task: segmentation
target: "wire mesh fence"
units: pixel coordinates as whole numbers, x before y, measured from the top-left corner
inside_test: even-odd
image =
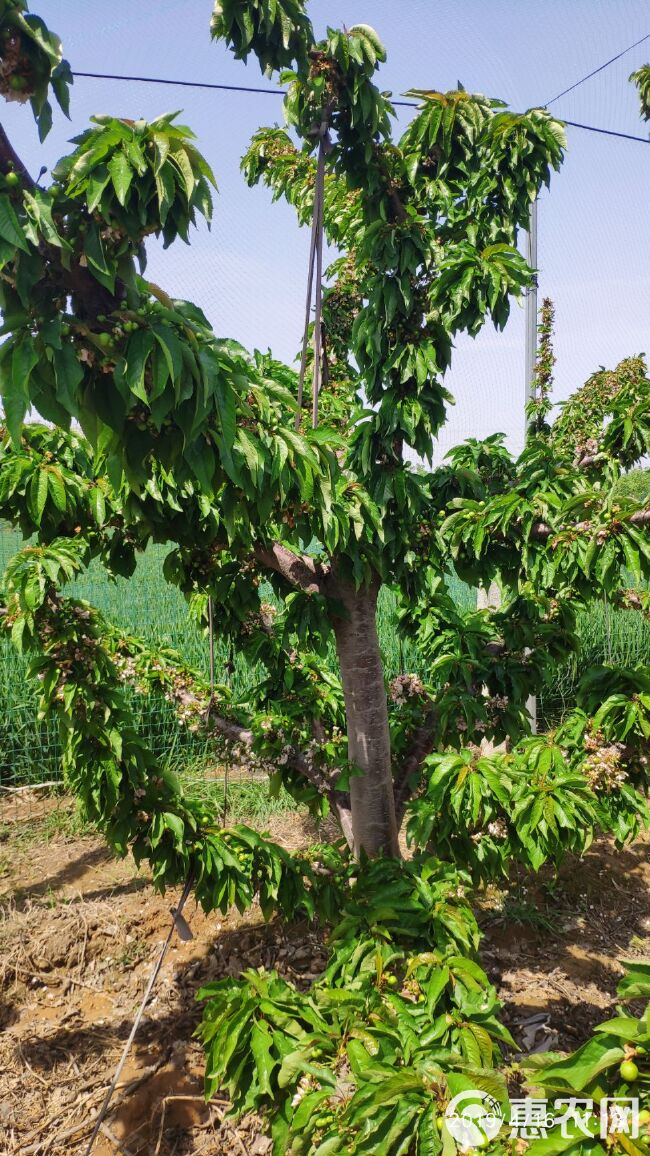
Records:
[[[154,545],[141,555],[131,578],[113,580],[99,562],[93,562],[86,573],[67,588],[72,595],[86,600],[103,612],[110,622],[156,646],[175,648],[194,669],[209,674],[209,642],[206,629],[190,615],[188,605],[179,591],[164,580],[162,569],[167,546]],[[27,657],[18,654],[7,637],[0,639],[0,795],[13,800],[14,809],[24,808],[31,797],[22,793],[40,784],[62,784],[61,751],[56,722],[40,718],[38,683],[29,677]],[[538,723],[544,730],[556,725],[566,712],[575,706],[577,684],[584,668],[607,661],[628,667],[647,660],[650,653],[650,624],[639,615],[596,604],[579,616],[580,655],[557,669],[551,685],[543,688],[538,698]],[[136,725],[155,755],[193,781],[194,788],[207,785],[211,790],[224,774],[223,755],[208,736],[184,728],[171,704],[159,695],[145,695],[128,689]],[[394,597],[386,589],[379,605],[379,632],[388,678],[405,671],[427,676],[409,643],[400,643],[396,630]],[[235,698],[244,697],[260,675],[217,634],[214,641],[217,682],[229,680]],[[0,523],[0,576],[13,554],[25,544],[19,532]],[[454,578],[450,583],[454,598],[464,609],[474,604],[476,592]],[[247,771],[239,767],[229,769],[239,783],[247,779]]]
[[[167,547],[155,544],[139,557],[134,574],[129,578],[112,579],[98,560],[93,562],[86,573],[67,587],[68,594],[86,600],[102,612],[110,623],[144,639],[149,645],[175,648],[189,665],[206,676],[209,672],[209,641],[206,629],[190,615],[188,605],[181,593],[164,580],[162,569]],[[16,651],[8,637],[0,637],[0,716],[4,719],[0,732],[0,793],[40,784],[61,782],[61,751],[56,722],[39,718],[39,682],[29,677],[29,659]],[[159,695],[145,695],[128,689],[136,725],[155,755],[182,773],[210,779],[223,772],[212,739],[183,727],[172,705]],[[228,682],[235,699],[245,696],[258,679],[260,671],[250,666],[219,634],[215,632],[215,666],[217,682]],[[393,677],[405,667],[416,670],[418,662],[407,646],[400,645],[395,629],[394,600],[388,591],[381,601],[379,626],[388,676]],[[0,523],[0,579],[11,557],[26,544],[19,532],[5,523]],[[462,602],[472,601],[472,592],[457,582],[457,598]]]
[[[208,639],[200,624],[193,619],[180,592],[165,582],[161,573],[166,547],[154,546],[141,556],[131,578],[113,580],[99,562],[92,563],[87,573],[69,586],[67,593],[86,600],[103,612],[110,622],[156,646],[173,647],[198,671],[208,674]],[[56,722],[39,716],[39,691],[37,681],[29,677],[29,659],[16,651],[8,638],[0,638],[0,654],[0,786],[5,790],[61,781],[61,751]],[[212,776],[218,767],[213,743],[181,725],[173,708],[161,695],[146,695],[129,690],[135,723],[154,753],[173,766],[195,767],[198,772]],[[12,556],[25,544],[19,532],[5,524],[0,524],[0,575]],[[231,678],[235,694],[252,683],[252,672],[236,657]],[[224,639],[215,638],[217,668],[223,669],[228,652]]]

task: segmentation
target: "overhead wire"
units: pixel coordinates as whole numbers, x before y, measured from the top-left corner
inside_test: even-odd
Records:
[[[72,75],[81,78],[164,85],[171,86],[271,96],[285,96],[285,90],[249,86],[245,86],[157,77],[76,71]],[[583,130],[646,144],[650,144],[650,139],[641,136],[567,120],[563,120],[565,124]],[[625,53],[621,53],[604,64],[541,107],[545,107],[581,84]],[[392,104],[397,107],[418,108],[417,102],[400,100],[392,100]],[[649,34],[637,43],[650,38]],[[629,51],[635,44],[624,51]]]
[[[544,108],[548,106],[579,87],[587,81],[601,72],[639,45],[650,39],[650,32],[618,53],[553,97],[545,103]]]
[[[647,138],[614,130],[596,127],[560,118],[562,123],[576,128],[605,135],[638,142],[646,144],[650,144],[650,138]]]
[[[84,78],[168,85],[192,88],[251,93],[266,95],[284,95],[283,90],[257,87],[234,85],[166,78],[134,75],[110,74],[74,70],[72,76]]]

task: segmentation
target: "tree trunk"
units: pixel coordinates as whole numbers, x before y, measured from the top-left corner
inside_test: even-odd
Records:
[[[350,778],[350,790],[354,851],[357,856],[362,850],[372,857],[382,853],[393,856],[400,856],[391,766],[391,756],[386,689],[376,626],[376,610],[379,585],[365,586],[358,590],[350,583],[336,582],[336,595],[347,611],[346,619],[335,619],[334,626],[347,716],[348,756],[350,764],[363,773]]]

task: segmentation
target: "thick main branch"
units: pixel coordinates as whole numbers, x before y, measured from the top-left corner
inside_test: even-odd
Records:
[[[329,570],[307,555],[299,555],[278,542],[274,542],[270,547],[256,546],[254,553],[256,560],[264,566],[275,571],[285,578],[291,585],[309,594],[325,593]]]
[[[398,857],[400,853],[392,782],[390,736],[384,674],[376,626],[378,582],[356,589],[353,583],[338,580],[336,584],[336,592],[344,611],[344,617],[334,619],[334,628],[346,710],[348,737],[348,760],[355,773],[350,778],[350,789],[355,853],[365,852],[370,855],[386,854]]]
[[[591,526],[591,522],[585,522],[577,523],[573,526],[562,526],[555,529],[546,523],[540,521],[533,524],[531,531],[531,537],[538,540],[544,540],[557,534],[572,530],[582,530]],[[630,516],[619,520],[637,526],[643,526],[650,525],[650,509],[644,509],[636,512]]]
[[[414,777],[418,776],[425,758],[435,750],[438,737],[439,714],[433,703],[426,712],[424,719],[413,735],[411,746],[402,763],[394,779],[394,791],[396,815],[399,827],[405,814],[406,806],[412,794]]]
[[[332,810],[340,825],[343,834],[349,846],[353,846],[352,824],[349,799],[343,792],[337,791],[328,774],[315,766],[298,748],[293,747],[287,753],[287,765],[299,773],[327,799]],[[251,749],[254,741],[253,732],[230,719],[210,714],[209,721],[212,726],[229,741]]]
[[[66,263],[62,261],[60,248],[44,241],[40,245],[41,254],[47,259],[54,296],[60,296],[61,288],[73,297],[76,312],[80,317],[95,320],[99,314],[111,312],[116,306],[119,299],[97,280],[86,266],[81,264],[79,259],[73,259]],[[32,191],[36,188],[36,184],[25,165],[14,149],[2,125],[0,125],[0,172],[6,174],[13,171],[17,173],[26,189]]]
[[[0,125],[0,171],[5,175],[13,171],[17,173],[21,179],[22,184],[29,190],[35,189],[35,182],[21,159],[15,151],[2,125]]]

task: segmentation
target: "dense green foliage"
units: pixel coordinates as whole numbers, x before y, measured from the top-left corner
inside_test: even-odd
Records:
[[[616,1016],[597,1026],[591,1038],[573,1054],[565,1057],[551,1054],[530,1057],[526,1063],[526,1075],[530,1085],[547,1096],[575,1096],[593,1102],[593,1111],[586,1114],[585,1123],[595,1139],[587,1140],[584,1131],[575,1119],[563,1135],[557,1126],[549,1132],[548,1139],[535,1141],[530,1147],[531,1154],[563,1152],[571,1154],[593,1153],[601,1156],[609,1147],[599,1139],[602,1117],[614,1111],[616,1101],[624,1104],[632,1096],[640,1107],[637,1137],[629,1128],[628,1134],[617,1138],[623,1151],[635,1156],[643,1156],[650,1151],[650,1115],[647,1106],[650,1101],[650,1066],[647,1059],[650,1049],[650,965],[639,961],[625,963],[625,976],[617,988],[621,1003]],[[646,1002],[643,1012],[637,1015],[624,1004]]]
[[[630,76],[630,80],[636,85],[638,90],[641,108],[641,114],[646,120],[650,120],[650,65],[646,64],[636,71]]]
[[[194,615],[179,591],[161,578],[167,547],[153,544],[139,557],[132,577],[112,579],[97,559],[70,587],[70,592],[96,606],[109,621],[131,634],[141,635],[152,649],[174,649],[194,671],[208,674],[208,642],[205,624]],[[644,616],[601,601],[578,613],[576,627],[580,647],[538,692],[538,721],[542,731],[558,725],[576,705],[577,688],[584,671],[606,662],[630,668],[643,663],[650,650],[650,622]],[[0,710],[5,721],[0,736],[0,782],[17,785],[61,778],[59,730],[54,718],[38,718],[38,688],[28,676],[28,659],[16,651],[10,640],[0,637]],[[180,772],[195,774],[199,782],[214,769],[217,756],[211,736],[181,724],[176,711],[161,696],[137,693],[130,699],[137,727],[156,755]],[[388,679],[393,680],[405,669],[424,674],[417,652],[396,634],[396,596],[387,588],[381,590],[377,618],[380,644]],[[233,701],[245,703],[261,675],[258,669],[216,629],[215,634],[216,668],[232,690]],[[650,495],[650,471],[638,469],[620,479],[620,491],[634,494],[635,500],[645,503]],[[0,570],[22,546],[22,536],[8,526],[0,529]],[[475,593],[462,583],[449,580],[453,600],[464,609],[475,602]],[[327,669],[336,674],[335,655],[327,653]],[[626,596],[636,602],[639,592],[628,590]],[[276,600],[268,586],[269,603]]]
[[[119,629],[142,638],[153,651],[175,651],[193,671],[207,678],[209,667],[209,644],[204,615],[204,599],[189,607],[180,591],[161,577],[168,546],[153,544],[137,556],[135,570],[129,578],[112,577],[98,558],[64,589],[73,597],[87,600]],[[59,728],[52,717],[38,717],[38,686],[29,676],[29,658],[17,652],[10,639],[0,636],[0,711],[5,719],[0,735],[0,782],[22,784],[61,778]],[[136,691],[126,685],[137,728],[157,755],[181,774],[191,770],[200,782],[226,754],[215,748],[214,738],[202,727],[186,726],[173,706],[160,695]],[[245,706],[262,676],[261,667],[232,646],[230,639],[221,635],[218,622],[215,629],[215,662],[220,680],[229,685],[233,701]],[[396,637],[395,595],[386,588],[381,593],[378,610],[378,631],[388,678],[395,678],[402,670],[402,659],[411,669],[418,657]],[[20,533],[0,525],[0,573],[24,544]],[[452,584],[455,598],[463,605],[472,599],[472,592],[459,582]],[[631,652],[643,649],[644,635],[630,637]],[[332,675],[336,673],[335,655],[328,653],[325,662]],[[634,627],[642,623],[638,615],[625,615],[625,621]],[[270,586],[264,591],[270,604],[280,606]]]
[[[557,732],[533,738],[525,703],[578,648],[577,613],[604,599],[638,613],[648,608],[640,586],[650,578],[647,500],[619,482],[650,451],[650,388],[640,356],[593,376],[552,421],[552,317],[544,312],[538,379],[526,448],[515,460],[499,435],[458,446],[438,469],[429,466],[449,398],[443,382],[456,334],[505,324],[511,304],[534,277],[516,246],[533,200],[564,158],[563,127],[541,108],[514,115],[500,101],[467,92],[415,91],[419,111],[399,139],[393,137],[391,100],[373,81],[386,51],[366,24],[316,35],[300,0],[224,0],[215,6],[212,34],[270,74],[284,68],[286,129],[260,129],[242,163],[249,183],[262,182],[309,219],[318,171],[325,168],[323,226],[339,253],[325,280],[322,424],[307,430],[293,370],[214,335],[201,311],[146,280],[146,238],[185,239],[198,216],[211,219],[213,174],[174,114],[146,122],[97,116],[45,188],[35,185],[7,141],[0,138],[0,303],[4,317],[0,386],[6,422],[0,441],[0,513],[32,541],[9,562],[4,579],[2,624],[39,682],[41,715],[57,719],[65,780],[116,851],[148,862],[160,889],[189,880],[205,910],[260,904],[264,916],[319,918],[329,936],[330,964],[307,996],[273,975],[252,973],[209,989],[201,1033],[208,1053],[207,1091],[226,1085],[237,1110],[256,1107],[270,1115],[276,1153],[449,1154],[451,1141],[435,1114],[456,1089],[483,1087],[505,1098],[499,1045],[511,1045],[492,990],[476,961],[477,929],[465,892],[473,880],[503,875],[513,857],[535,869],[571,850],[580,854],[598,829],[628,840],[646,818],[650,677],[647,667],[594,666],[581,677],[575,708]],[[245,825],[222,829],[209,798],[188,793],[139,732],[128,685],[162,698],[186,724],[223,742],[317,816],[335,815],[346,841],[294,855]],[[259,675],[242,697],[218,677],[214,688],[177,653],[148,646],[68,591],[93,561],[114,575],[131,575],[139,552],[167,543],[163,577],[186,594],[200,618],[211,596],[221,632]],[[383,586],[395,597],[397,626],[410,665],[389,681],[376,636],[377,596]],[[483,610],[452,598],[451,573],[473,588],[499,583],[500,605]],[[415,854],[405,862],[399,855],[398,828],[405,816]],[[21,0],[0,12],[0,36],[26,8]],[[24,425],[31,408],[52,424]]]
[[[198,995],[208,1000],[200,1033],[206,1047],[209,1088],[226,1087],[237,1111],[273,1107],[274,1152],[312,1153],[318,1151],[399,1151],[398,1138],[421,1151],[439,1151],[435,1119],[449,1094],[470,1086],[496,1090],[505,1096],[505,1084],[492,1069],[502,1045],[515,1043],[497,1018],[499,1005],[493,988],[471,956],[478,935],[465,901],[454,898],[460,879],[451,872],[417,857],[395,877],[395,863],[378,861],[355,883],[340,920],[331,930],[328,968],[306,997],[273,973],[247,972],[236,985],[223,980],[204,989]]]
[[[68,63],[62,57],[62,47],[59,38],[49,30],[41,18],[28,12],[25,0],[3,0],[0,4],[0,55],[2,59],[2,68],[0,76],[0,92],[7,101],[30,102],[42,141],[52,125],[52,109],[49,99],[50,89],[61,109],[67,114],[69,106],[69,88],[73,79]],[[16,244],[15,225],[11,204],[4,196],[0,202],[1,231],[0,235],[5,242]]]

